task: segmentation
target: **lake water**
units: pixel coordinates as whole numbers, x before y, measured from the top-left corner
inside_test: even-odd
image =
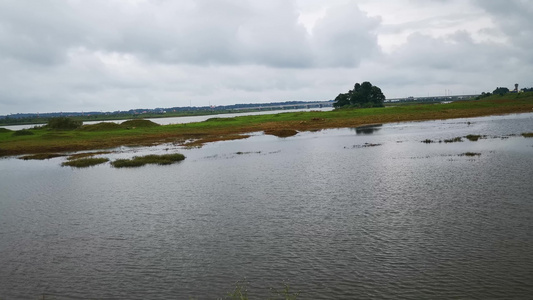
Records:
[[[250,296],[260,299],[270,297],[269,287],[280,288],[287,282],[294,292],[301,291],[300,299],[528,299],[533,293],[533,140],[519,135],[524,132],[533,132],[533,113],[493,117],[393,124],[354,129],[343,129],[301,133],[285,139],[257,134],[245,140],[211,143],[199,149],[183,149],[170,145],[147,148],[120,148],[110,159],[152,153],[180,152],[188,156],[185,161],[169,166],[149,166],[133,169],[115,169],[106,164],[86,169],[60,167],[63,157],[42,161],[26,161],[10,158],[0,159],[0,299],[35,299],[44,294],[51,299],[215,299],[232,290],[237,280],[246,280]],[[444,140],[470,134],[488,135],[485,139],[455,143],[420,143],[424,139]],[[474,156],[463,156],[467,152],[479,153]]]

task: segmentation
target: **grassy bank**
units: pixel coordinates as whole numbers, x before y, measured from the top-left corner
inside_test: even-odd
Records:
[[[515,113],[533,112],[533,93],[524,93],[497,96],[475,101],[462,101],[446,104],[422,104],[380,108],[339,110],[324,112],[315,111],[307,112],[291,112],[273,115],[260,115],[229,118],[215,118],[202,122],[196,123],[153,126],[148,123],[129,124],[117,126],[107,124],[91,127],[85,126],[75,130],[63,131],[43,128],[29,129],[33,134],[16,134],[12,131],[0,131],[0,156],[103,149],[121,146],[146,146],[167,143],[190,146],[199,146],[207,142],[245,138],[245,133],[263,131],[269,133],[285,133],[297,131],[308,131],[332,128],[355,127],[370,124],[378,124],[396,122],[459,118]]]

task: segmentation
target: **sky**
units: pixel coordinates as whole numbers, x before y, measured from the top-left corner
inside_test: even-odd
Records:
[[[293,101],[330,100],[352,88],[356,82],[369,81],[380,88],[388,99],[412,96],[476,94],[503,86],[513,89],[516,82],[522,87],[533,87],[533,0],[216,0],[1,0],[0,5],[0,115],[20,113],[84,111],[110,111],[140,108],[157,108]]]

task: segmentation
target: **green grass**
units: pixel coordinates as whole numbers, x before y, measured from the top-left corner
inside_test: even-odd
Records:
[[[116,168],[133,167],[140,167],[148,164],[167,165],[186,159],[184,155],[176,153],[177,154],[154,155],[136,156],[131,159],[118,159],[112,162],[111,161],[111,165]]]
[[[139,119],[136,120],[129,120],[121,123],[120,126],[124,128],[142,128],[153,127],[162,126],[149,120]]]
[[[32,135],[36,134],[32,131],[25,129],[21,130],[19,130],[12,133],[12,136],[24,136]]]
[[[62,163],[62,166],[67,166],[79,168],[84,168],[101,164],[108,162],[110,160],[107,158],[94,158],[88,157],[90,158],[83,158],[72,160],[67,161]]]

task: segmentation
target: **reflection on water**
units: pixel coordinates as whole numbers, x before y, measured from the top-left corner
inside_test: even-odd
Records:
[[[113,169],[108,164],[81,170],[59,166],[64,157],[43,161],[0,160],[0,299],[33,299],[44,293],[59,299],[189,299],[213,299],[223,296],[234,287],[236,281],[246,278],[251,297],[264,299],[270,296],[268,287],[280,287],[286,281],[294,291],[302,290],[301,299],[349,299],[364,298],[387,299],[527,299],[533,292],[533,236],[530,231],[533,212],[531,176],[533,161],[533,139],[521,138],[520,133],[533,131],[533,113],[511,116],[382,125],[378,134],[354,134],[351,128],[302,133],[290,138],[256,135],[246,140],[211,143],[200,149],[181,149],[168,145],[150,148],[124,148],[109,158],[178,151],[188,156],[184,162],[169,166],[148,166],[136,169]],[[471,142],[422,144],[423,139],[442,140],[470,134],[487,135],[487,139]],[[466,152],[481,153],[474,157],[460,156]],[[353,145],[381,144],[377,147],[353,147]]]
[[[374,125],[362,126],[354,128],[356,132],[356,134],[368,135],[373,134],[380,130],[383,125],[381,124],[376,124],[378,125]]]

